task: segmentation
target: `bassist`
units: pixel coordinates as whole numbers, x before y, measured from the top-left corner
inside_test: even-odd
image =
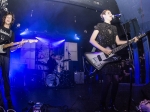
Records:
[[[4,81],[4,86],[5,96],[7,101],[8,109],[13,109],[13,108],[10,92],[9,76],[10,60],[10,51],[14,51],[18,48],[22,46],[22,43],[21,43],[16,46],[3,49],[2,48],[3,45],[11,43],[12,45],[14,41],[14,34],[10,29],[10,28],[13,23],[15,19],[13,14],[10,12],[5,12],[7,13],[3,16],[2,21],[2,26],[0,28],[0,44],[1,48],[0,53],[0,65],[2,72],[2,77]],[[0,106],[4,106],[2,99],[3,98],[0,98],[1,101],[0,102]],[[1,90],[0,92],[0,97],[1,97]]]
[[[112,51],[111,49],[107,49],[108,46],[112,48],[115,48],[115,44],[120,45],[127,43],[127,41],[123,41],[119,39],[117,32],[117,28],[115,26],[111,25],[111,23],[113,16],[110,10],[104,10],[101,14],[100,16],[103,20],[105,22],[101,23],[99,23],[93,28],[96,30],[94,30],[92,35],[90,39],[90,43],[94,46],[99,50],[103,52],[107,55],[110,55]],[[118,62],[112,62],[114,63],[109,63],[104,66],[101,70],[104,76],[103,78],[104,80],[102,87],[102,90],[100,100],[100,111],[106,111],[106,102],[107,94],[111,83],[112,81],[112,85],[111,96],[110,101],[108,109],[110,109],[114,111],[118,111],[115,106],[115,98],[117,93],[119,80],[119,75],[120,71],[119,64]],[[134,42],[137,42],[138,39],[135,36],[134,38]]]

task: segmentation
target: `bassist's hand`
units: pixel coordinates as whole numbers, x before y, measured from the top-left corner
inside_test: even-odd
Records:
[[[8,44],[10,45],[8,46],[14,46],[14,42],[12,42]]]
[[[112,50],[104,48],[106,49],[103,51],[105,54],[110,55],[112,51]]]
[[[18,48],[20,48],[24,45],[25,41],[23,39],[20,43],[19,41]]]

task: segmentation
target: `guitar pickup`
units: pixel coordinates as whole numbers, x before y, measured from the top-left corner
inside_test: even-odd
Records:
[[[99,54],[97,57],[99,61],[103,61],[102,60],[100,56]]]

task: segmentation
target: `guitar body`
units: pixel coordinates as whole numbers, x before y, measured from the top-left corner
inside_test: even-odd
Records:
[[[115,54],[110,54],[109,56],[102,52],[88,52],[86,53],[85,54],[86,59],[91,63],[89,64],[91,64],[98,70],[99,70],[105,65],[108,63],[109,63],[121,60],[121,57]]]
[[[113,49],[112,48],[112,52],[109,56],[102,52],[89,52],[85,53],[85,56],[88,61],[98,70],[100,70],[104,65],[108,63],[117,61],[121,60],[121,57],[116,55],[115,53],[122,49],[126,47],[130,44],[134,42],[134,39],[130,40],[129,42],[122,45]],[[145,33],[140,35],[136,38],[139,39],[143,37],[147,35]],[[109,47],[106,48],[111,49]]]

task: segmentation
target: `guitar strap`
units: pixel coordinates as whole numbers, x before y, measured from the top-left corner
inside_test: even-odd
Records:
[[[92,52],[96,52],[96,50],[97,48],[93,46],[92,50],[90,51]],[[99,43],[98,41],[97,43]]]
[[[12,36],[12,30],[10,30],[10,39]]]
[[[97,48],[95,47],[93,47],[91,51],[91,52],[95,52]]]
[[[1,45],[0,46],[0,53],[7,53],[3,50],[3,46],[5,44],[3,44]],[[12,30],[10,30],[10,39],[12,36]]]

